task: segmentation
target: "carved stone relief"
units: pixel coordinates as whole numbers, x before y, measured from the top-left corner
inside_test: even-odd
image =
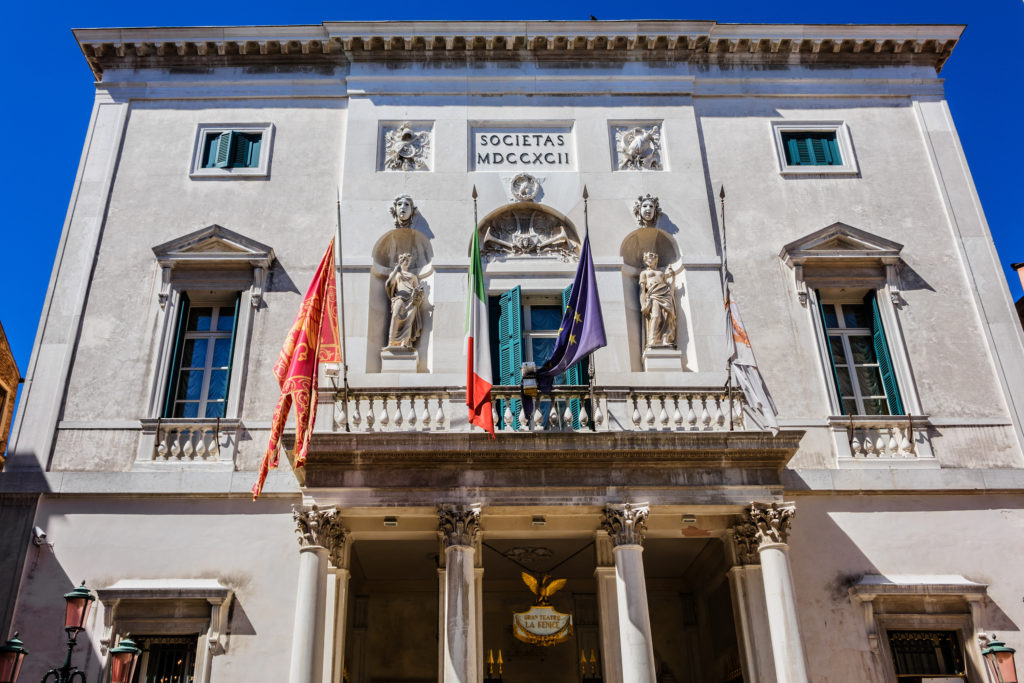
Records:
[[[658,220],[662,213],[660,206],[659,198],[648,193],[647,195],[638,197],[633,206],[633,214],[639,227],[646,227],[653,228],[657,226]]]
[[[301,547],[310,547],[317,546],[328,549],[330,562],[336,566],[342,566],[346,533],[342,523],[341,515],[337,508],[331,507],[322,509],[314,505],[307,509],[299,506],[293,506],[293,518],[295,522],[298,541]]]
[[[644,269],[639,273],[639,293],[641,312],[643,316],[645,333],[644,348],[674,348],[676,339],[676,312],[674,279],[676,272],[670,267],[663,270],[658,269],[659,258],[656,252],[650,251],[643,254]]]
[[[649,506],[645,504],[636,505],[627,503],[618,505],[606,505],[603,511],[602,527],[608,534],[614,546],[629,545],[641,545],[646,534],[646,524],[649,513]]]
[[[431,136],[430,129],[414,130],[410,123],[406,122],[395,128],[385,132],[384,168],[387,170],[406,171],[423,170],[428,168],[428,159]]]
[[[464,546],[475,547],[480,528],[480,505],[438,505],[439,524],[438,531],[445,549],[451,546]]]
[[[414,203],[410,195],[403,194],[395,198],[389,210],[393,220],[395,228],[410,228],[417,212],[417,208]]]
[[[558,218],[540,210],[525,208],[513,208],[497,216],[484,226],[481,255],[483,259],[490,260],[498,257],[519,256],[554,256],[565,262],[578,260],[578,243],[570,238],[567,228]]]
[[[617,169],[622,170],[662,170],[661,153],[661,133],[659,124],[647,127],[639,126],[633,127],[621,126],[614,129],[617,157]]]
[[[388,348],[413,349],[420,336],[422,329],[420,310],[425,295],[425,291],[417,276],[411,272],[412,256],[408,253],[399,254],[397,263],[385,283],[385,289],[390,301],[390,319],[388,341]]]
[[[513,177],[510,183],[510,190],[513,197],[518,201],[533,201],[537,196],[540,189],[540,184],[537,178],[527,173],[520,173]]]

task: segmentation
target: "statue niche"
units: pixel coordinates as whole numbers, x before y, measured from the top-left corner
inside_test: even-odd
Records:
[[[569,222],[537,207],[519,203],[485,219],[481,226],[481,258],[487,261],[503,258],[528,256],[553,257],[565,263],[578,260],[579,242],[574,229]]]
[[[388,348],[413,350],[422,330],[420,315],[420,309],[424,296],[424,288],[415,274],[410,271],[412,256],[408,253],[402,253],[398,259],[398,264],[394,267],[385,284],[385,288],[390,301],[390,320],[388,340]]]

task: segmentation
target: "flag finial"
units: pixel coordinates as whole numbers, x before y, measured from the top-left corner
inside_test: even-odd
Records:
[[[585,184],[584,186],[582,196],[584,200],[588,200],[589,196],[588,190]]]
[[[720,192],[719,194],[720,198],[724,200],[725,196],[724,184],[723,183],[720,187]]]
[[[475,201],[478,197],[477,188],[476,190],[475,183],[472,188],[472,191],[471,196]]]

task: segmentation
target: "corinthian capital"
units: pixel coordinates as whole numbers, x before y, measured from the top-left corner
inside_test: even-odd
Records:
[[[610,536],[615,547],[626,545],[641,545],[646,533],[646,524],[649,513],[649,504],[628,504],[606,505],[603,512],[602,527]]]
[[[792,519],[795,514],[795,505],[791,503],[765,505],[752,503],[745,515],[745,521],[757,527],[755,532],[758,548],[768,544],[787,543]]]
[[[438,505],[439,526],[438,530],[445,548],[453,546],[467,546],[474,547],[477,536],[480,530],[480,505]]]
[[[731,527],[737,562],[742,565],[758,564],[760,559],[758,551],[759,543],[757,526],[750,518],[749,511],[745,511],[743,518]]]
[[[293,516],[296,526],[296,532],[300,547],[310,547],[319,546],[327,549],[331,563],[339,567],[343,561],[345,537],[346,533],[343,526],[340,512],[334,507],[323,508],[313,505],[308,508],[293,505]]]

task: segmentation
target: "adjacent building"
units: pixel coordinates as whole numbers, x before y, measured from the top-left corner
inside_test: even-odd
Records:
[[[91,29],[74,32],[97,81],[94,108],[0,490],[10,504],[10,623],[31,651],[23,678],[35,678],[63,657],[61,594],[83,580],[98,598],[76,659],[98,681],[118,640],[129,632],[143,647],[139,680],[463,683],[531,680],[618,683],[988,681],[979,637],[995,633],[1011,647],[1024,648],[1020,534],[1024,526],[1024,339],[943,92],[942,71],[963,26],[725,25],[710,21],[521,22],[349,22],[283,27]],[[292,468],[289,450],[255,503],[250,495],[279,393],[272,367],[322,255],[334,237],[344,364],[321,368],[317,422],[305,468]],[[519,385],[552,352],[588,234],[608,345],[560,377],[553,394],[524,402]],[[472,231],[480,243],[489,323],[496,439],[468,425],[463,345]],[[779,416],[777,430],[730,378],[731,337],[724,314],[728,288]]]

